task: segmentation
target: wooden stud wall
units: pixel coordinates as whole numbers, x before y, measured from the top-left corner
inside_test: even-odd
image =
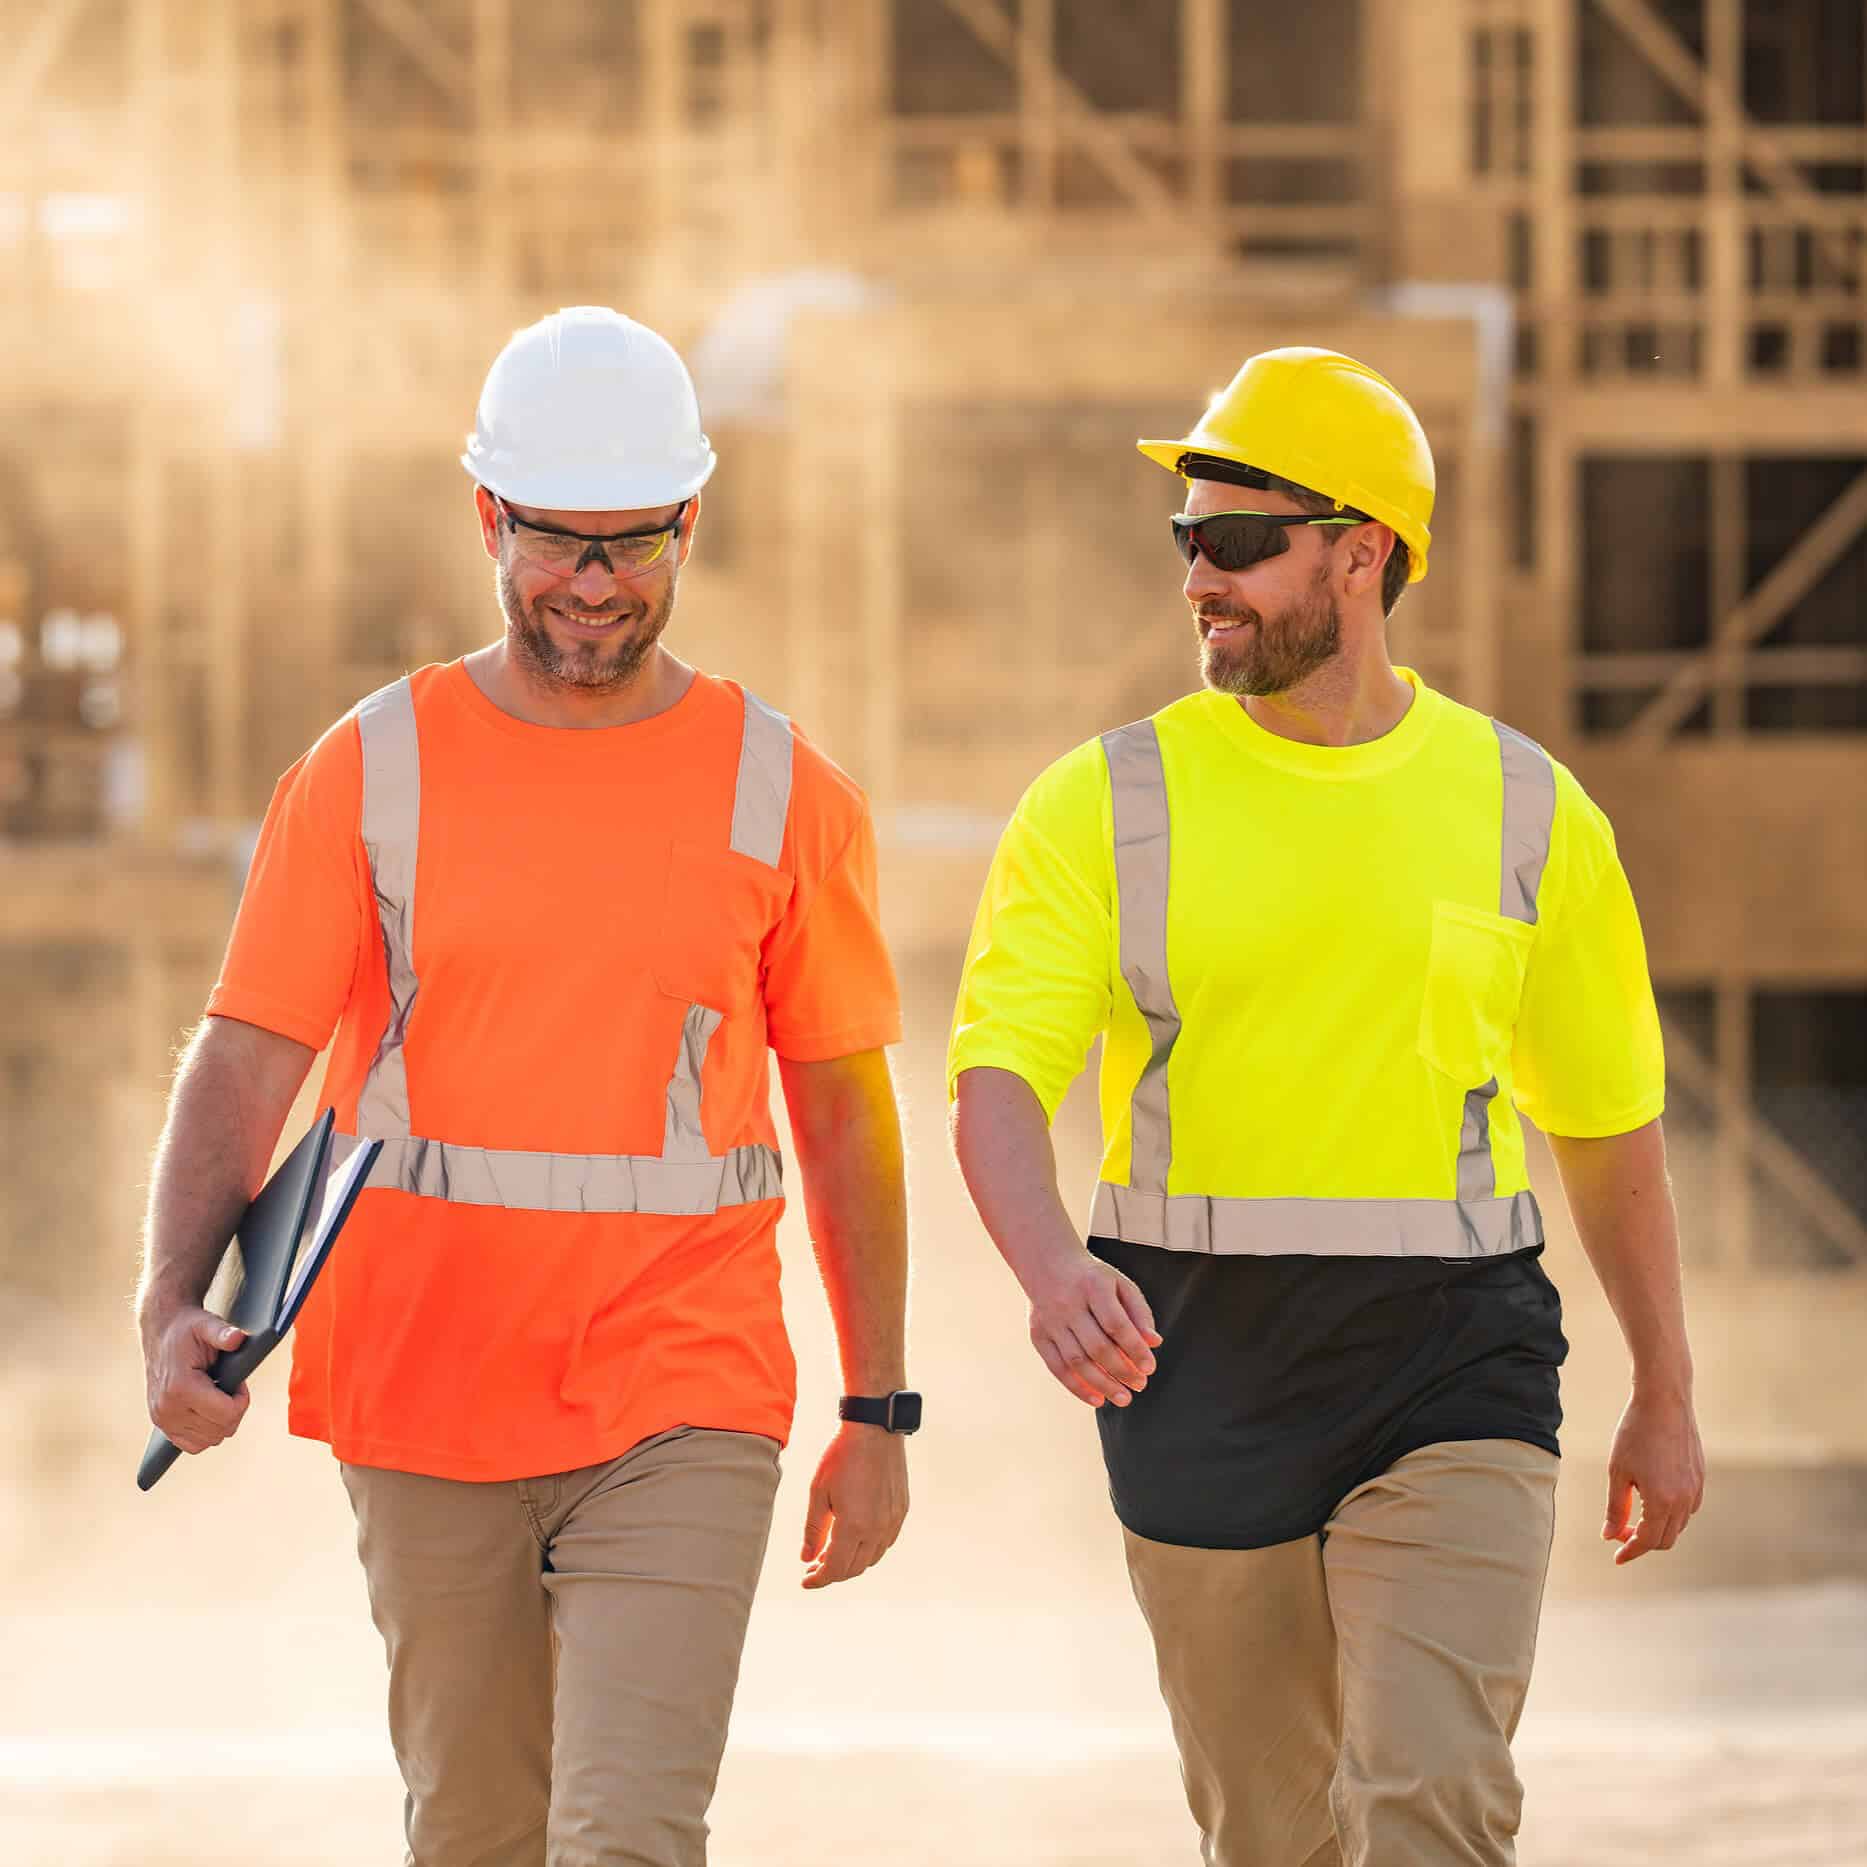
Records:
[[[31,397],[121,411],[129,625],[151,850],[171,852],[190,830],[225,847],[258,810],[281,757],[404,659],[409,643],[354,640],[357,500],[383,477],[452,456],[485,360],[512,325],[551,307],[625,204],[640,206],[639,248],[603,258],[620,296],[690,345],[733,283],[803,264],[845,266],[892,286],[903,302],[796,364],[789,482],[776,494],[793,554],[750,574],[782,598],[793,703],[891,805],[909,798],[915,694],[902,648],[915,616],[896,545],[914,440],[912,399],[1073,382],[1084,396],[1141,383],[1190,415],[1241,346],[1345,327],[1414,367],[1460,489],[1443,578],[1410,595],[1401,618],[1443,677],[1569,757],[1684,896],[1656,910],[1656,963],[1717,987],[1719,1100],[1734,1135],[1747,1134],[1744,1017],[1758,982],[1797,977],[1829,935],[1780,953],[1761,922],[1732,910],[1716,977],[1702,969],[1689,922],[1719,915],[1723,878],[1668,855],[1704,793],[1687,720],[1700,695],[1730,784],[1730,847],[1800,874],[1809,924],[1844,929],[1862,909],[1848,813],[1867,782],[1867,737],[1763,735],[1747,728],[1749,692],[1769,678],[1845,688],[1867,680],[1867,642],[1781,649],[1760,638],[1867,528],[1867,481],[1841,496],[1761,587],[1750,587],[1748,459],[1867,453],[1867,192],[1817,192],[1812,167],[1867,163],[1867,124],[1755,123],[1744,114],[1745,0],[1705,0],[1702,61],[1640,0],[1364,0],[1359,111],[1349,123],[1233,120],[1233,43],[1251,30],[1239,0],[1159,0],[1159,31],[1180,35],[1177,92],[1155,112],[1101,110],[1083,57],[1061,69],[1056,32],[1089,16],[1059,0],[631,0],[637,88],[629,127],[604,139],[539,125],[519,109],[520,45],[539,23],[505,0],[128,0],[125,111],[144,188],[114,326],[28,264],[0,283],[0,325],[20,355],[51,316],[72,318]],[[1712,635],[1703,656],[1582,655],[1580,479],[1590,459],[1619,453],[1709,459]],[[96,18],[86,0],[1,0],[0,138],[22,198],[79,180],[46,105]],[[1437,327],[1369,312],[1385,288],[1424,281],[1508,292],[1517,354],[1508,428],[1469,380],[1449,389]],[[932,7],[1007,74],[1008,112],[896,114],[894,22],[908,4]],[[1598,33],[1686,109],[1681,123],[1582,122],[1578,48]],[[271,447],[240,428],[241,315],[276,318],[282,428]],[[424,101],[405,123],[361,120],[345,49],[412,60]],[[1358,180],[1348,199],[1290,200],[1254,183],[1299,162],[1337,162]],[[1588,692],[1659,690],[1619,740],[1586,739],[1578,722]],[[445,257],[469,228],[457,278],[383,277],[380,240]],[[1535,549],[1518,564],[1503,490],[1515,468],[1532,488]],[[1746,1251],[1748,1198],[1731,1172],[1731,1253]],[[825,520],[856,497],[866,517],[855,546]],[[1660,169],[1698,164],[1702,190],[1661,193]],[[1182,334],[1187,319],[1216,333],[1195,370]],[[97,190],[118,187],[122,148],[98,154]],[[842,563],[849,587],[825,593],[824,563]],[[1585,192],[1583,172],[1616,176],[1615,191]],[[848,367],[863,342],[889,365]]]

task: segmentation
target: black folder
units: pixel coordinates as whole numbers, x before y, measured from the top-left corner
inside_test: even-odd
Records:
[[[216,1356],[208,1375],[222,1391],[232,1394],[284,1338],[335,1243],[383,1143],[365,1140],[334,1174],[328,1170],[335,1110],[326,1109],[249,1205],[234,1231],[240,1250],[241,1280],[228,1308],[227,1320],[246,1334],[245,1342]],[[137,1474],[138,1488],[147,1491],[180,1456],[178,1448],[158,1430],[152,1433]],[[307,1243],[307,1226],[315,1228]]]

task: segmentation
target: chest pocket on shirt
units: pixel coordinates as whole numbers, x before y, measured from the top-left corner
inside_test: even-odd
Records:
[[[792,890],[792,879],[764,862],[732,850],[678,842],[670,850],[667,891],[653,949],[653,974],[659,990],[685,1003],[703,1005],[729,1016],[745,1012],[758,994],[761,943],[784,911]]]
[[[1434,903],[1432,934],[1418,1037],[1418,1050],[1432,1066],[1467,1088],[1479,1087],[1495,1075],[1509,1053],[1535,930],[1532,925],[1448,901]]]

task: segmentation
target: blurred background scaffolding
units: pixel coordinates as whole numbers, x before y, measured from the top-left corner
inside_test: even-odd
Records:
[[[1667,1579],[1811,1583],[1867,1567],[1867,250],[1867,6],[1844,0],[525,0],[0,0],[0,1378],[30,1466],[68,1485],[107,1428],[123,1454],[136,1439],[133,1371],[98,1404],[46,1375],[47,1345],[125,1338],[119,1299],[173,1050],[211,983],[250,840],[277,774],[360,696],[406,669],[488,640],[498,620],[457,457],[485,366],[512,328],[564,303],[613,303],[666,332],[692,360],[720,460],[671,640],[787,709],[871,790],[884,834],[886,899],[914,1020],[903,1060],[922,1210],[920,1368],[974,1352],[939,1280],[1016,1310],[943,1164],[938,1056],[961,944],[992,839],[1023,785],[1049,757],[1188,688],[1196,665],[1163,523],[1169,489],[1132,438],[1179,431],[1249,351],[1292,341],[1344,347],[1391,375],[1422,413],[1441,462],[1434,573],[1396,612],[1395,656],[1567,759],[1613,818],[1641,906],[1669,1032],[1669,1114],[1717,1499]],[[1556,1574],[1577,1580],[1621,1384],[1619,1353],[1539,1157],[1555,1265],[1573,1315],[1571,1525]],[[1098,1488],[1081,1421],[1046,1413],[1076,1449],[1055,1483]],[[1076,1097],[1063,1127],[1087,1191],[1089,1110]]]

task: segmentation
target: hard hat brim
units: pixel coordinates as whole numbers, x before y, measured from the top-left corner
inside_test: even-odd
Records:
[[[1144,455],[1169,471],[1177,471],[1178,461],[1189,449],[1189,442],[1182,440],[1141,440],[1136,443],[1138,450]]]
[[[616,467],[554,467],[526,472],[475,457],[471,450],[460,455],[460,463],[471,478],[505,500],[539,509],[586,512],[648,510],[688,500],[708,482],[717,466],[717,454],[709,448],[702,465],[684,474],[670,477],[665,468],[633,471]]]

